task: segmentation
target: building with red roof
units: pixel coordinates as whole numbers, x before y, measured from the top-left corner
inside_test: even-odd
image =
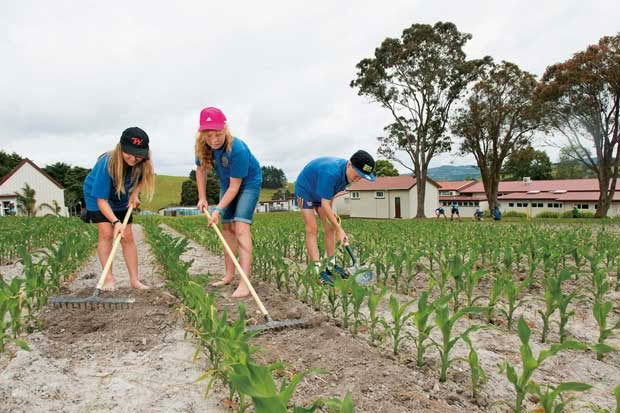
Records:
[[[377,177],[376,181],[372,182],[363,179],[353,184],[347,189],[348,195],[337,198],[334,203],[339,213],[347,208],[341,206],[349,204],[350,217],[377,218],[412,218],[416,216],[418,203],[417,196],[417,182],[414,177],[407,175],[390,177]],[[439,201],[439,184],[430,178],[426,181],[425,192],[425,200],[424,211],[426,216],[434,216],[434,211]]]

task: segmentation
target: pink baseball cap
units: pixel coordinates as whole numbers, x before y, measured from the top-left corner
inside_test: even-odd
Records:
[[[207,107],[202,110],[200,114],[199,125],[199,131],[210,130],[223,130],[226,125],[226,118],[222,111],[214,107]]]

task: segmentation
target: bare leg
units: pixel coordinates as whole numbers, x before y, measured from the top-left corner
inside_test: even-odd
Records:
[[[212,286],[218,286],[230,284],[233,281],[235,273],[235,267],[232,258],[225,252],[224,256],[226,273],[224,277],[219,281],[212,284]],[[238,252],[237,241],[234,230],[233,223],[227,223],[222,225],[222,234],[226,242],[236,256]]]
[[[251,228],[250,224],[242,222],[234,222],[234,228],[239,250],[239,263],[245,274],[249,278],[251,273],[252,253],[252,247]],[[248,296],[250,292],[248,287],[244,280],[241,280],[238,287],[232,295],[233,298],[239,298]]]
[[[110,223],[97,223],[98,233],[98,237],[97,254],[103,269],[104,268],[112,249],[113,241],[113,228]],[[115,287],[115,280],[112,272],[112,268],[111,266],[106,275],[103,287],[104,290],[113,290]]]
[[[301,212],[305,227],[305,232],[306,238],[305,240],[308,258],[311,262],[315,262],[319,261],[319,252],[317,244],[317,226],[316,219],[314,214],[314,210],[310,209],[301,209]]]
[[[125,260],[130,278],[130,285],[132,288],[143,289],[148,289],[149,287],[139,281],[138,274],[138,264],[137,249],[133,235],[131,224],[128,224],[123,234],[123,238],[121,238],[121,243]]]
[[[326,255],[330,258],[334,256],[335,252],[336,240],[336,230],[328,220],[323,208],[319,208],[319,214],[321,218],[323,224],[324,234],[324,239],[326,251]]]

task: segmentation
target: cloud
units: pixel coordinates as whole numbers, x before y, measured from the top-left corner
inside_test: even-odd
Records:
[[[186,175],[193,166],[193,145],[199,110],[206,106],[220,106],[228,116],[233,132],[246,141],[261,164],[281,167],[292,182],[308,160],[325,155],[347,157],[359,148],[376,153],[377,139],[390,119],[390,114],[349,87],[360,59],[371,56],[385,37],[400,37],[403,29],[414,23],[454,22],[461,31],[474,34],[466,49],[470,57],[491,55],[497,60],[509,60],[540,76],[547,65],[566,59],[604,35],[615,35],[620,7],[616,2],[546,2],[523,1],[489,2],[484,1],[452,2],[393,1],[382,6],[375,1],[301,3],[281,1],[230,3],[206,1],[165,2],[131,1],[86,2],[58,1],[50,3],[19,1],[0,4],[0,52],[4,59],[0,71],[0,148],[27,156],[42,165],[60,161],[89,168],[99,154],[112,148],[126,126],[142,126],[151,136],[156,169],[159,174]],[[431,163],[470,163],[474,160],[444,153]]]

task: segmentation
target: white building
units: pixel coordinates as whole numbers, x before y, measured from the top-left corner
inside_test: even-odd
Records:
[[[560,213],[570,211],[574,208],[595,213],[598,206],[599,192],[598,179],[533,180],[525,177],[522,181],[500,181],[498,188],[498,201],[500,210],[504,213],[511,211],[526,213],[529,217],[534,217],[542,212],[550,211]],[[471,216],[472,211],[479,207],[483,210],[488,209],[488,203],[482,182],[470,181],[461,181],[457,182],[440,182],[441,188],[440,205],[449,206],[454,202],[458,204],[461,216]],[[611,217],[620,215],[620,180],[616,186],[616,191],[607,215]]]
[[[64,188],[29,159],[24,159],[10,172],[0,179],[0,216],[20,214],[16,207],[16,197],[15,192],[21,193],[26,183],[35,191],[36,209],[45,203],[53,207],[55,200],[61,208],[61,215],[68,216],[68,212],[64,200]],[[41,211],[37,211],[37,215],[43,215],[48,213],[52,213],[52,211],[45,209]],[[15,208],[11,209],[12,204]]]
[[[417,211],[417,181],[413,176],[404,175],[393,177],[377,177],[375,182],[361,180],[353,184],[348,188],[350,209],[350,216],[361,218],[415,218]],[[426,182],[424,212],[426,217],[433,217],[439,201],[439,184],[429,178]]]

